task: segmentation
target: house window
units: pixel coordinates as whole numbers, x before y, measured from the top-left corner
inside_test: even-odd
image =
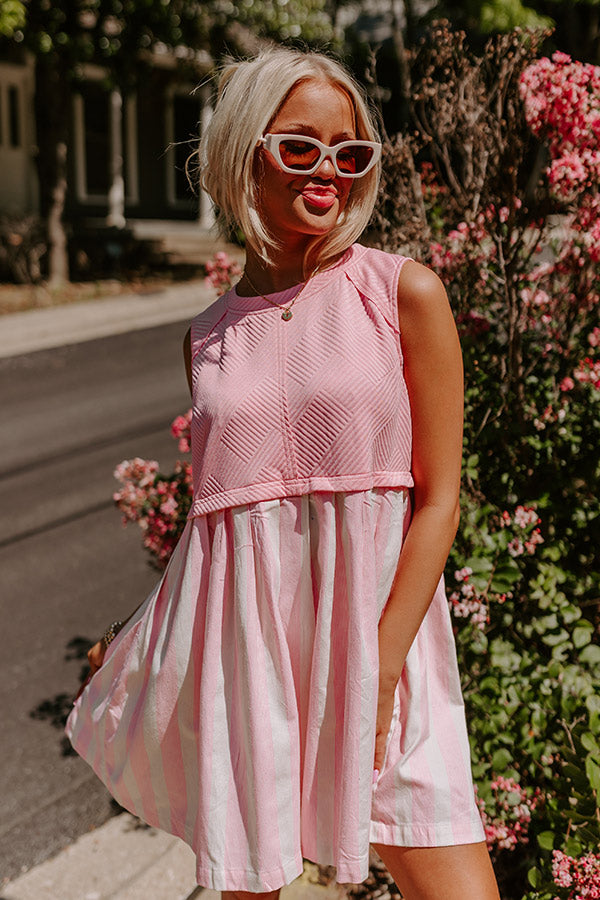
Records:
[[[74,100],[75,160],[77,195],[81,202],[101,203],[107,199],[111,184],[111,164],[112,152],[111,129],[111,94],[99,79],[91,79],[81,84]],[[134,94],[123,98],[121,118],[123,173],[127,201],[138,203],[137,186],[137,159],[136,104]]]
[[[107,196],[110,185],[110,161],[111,157],[110,140],[110,109],[109,105],[110,97],[100,84],[89,82],[84,85],[82,90],[85,164],[85,194]]]
[[[21,132],[21,123],[19,97],[19,90],[17,86],[11,85],[8,89],[8,111],[9,133],[9,143],[12,148],[17,148],[22,145]]]
[[[0,145],[15,149],[23,147],[23,129],[20,86],[13,84],[4,85],[0,84]]]

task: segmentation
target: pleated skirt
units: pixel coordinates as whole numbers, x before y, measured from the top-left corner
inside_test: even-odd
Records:
[[[439,846],[481,841],[485,837],[474,797],[467,732],[450,616],[442,579],[407,658],[396,693],[384,764],[376,786],[372,785],[378,682],[378,620],[388,599],[410,513],[409,492],[401,487],[351,492],[321,492],[252,503],[189,519],[161,580],[107,650],[104,662],[76,702],[65,729],[76,751],[90,764],[118,802],[144,821],[182,838],[196,851],[198,884],[215,890],[272,891],[301,875],[304,859],[336,867],[338,883],[359,883],[368,877],[369,842],[410,846]]]

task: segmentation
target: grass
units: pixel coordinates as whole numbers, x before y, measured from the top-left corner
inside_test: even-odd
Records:
[[[127,279],[107,279],[79,282],[70,282],[59,288],[52,288],[44,283],[33,285],[0,284],[0,315],[29,310],[45,308],[72,303],[92,301],[106,297],[128,294],[137,294],[152,293],[183,279],[174,278],[172,273],[168,272],[140,277],[134,277]],[[196,279],[201,276],[199,269],[195,274]],[[190,278],[194,277],[190,272]]]

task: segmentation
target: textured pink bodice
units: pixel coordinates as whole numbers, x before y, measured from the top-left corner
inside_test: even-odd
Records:
[[[346,491],[413,485],[411,470],[411,412],[405,383],[398,321],[397,282],[405,258],[354,244],[334,266],[313,277],[294,303],[292,320],[284,321],[278,309],[262,297],[240,297],[233,288],[191,321],[193,394],[192,451],[194,497],[189,517],[240,504],[325,490]],[[298,288],[268,296],[278,303],[289,305]]]

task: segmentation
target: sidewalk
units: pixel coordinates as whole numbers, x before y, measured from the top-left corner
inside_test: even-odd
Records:
[[[215,290],[201,279],[174,285],[150,294],[126,294],[105,298],[7,314],[0,317],[0,358],[4,358],[146,328],[183,320],[189,320],[216,299]]]
[[[0,900],[198,900],[220,900],[221,893],[195,885],[195,855],[189,847],[176,837],[146,826],[128,813],[121,813],[99,828],[81,837],[63,851],[17,878],[0,890]],[[291,884],[281,889],[281,900],[342,900],[346,891],[336,884],[325,886],[317,883],[318,867],[306,862],[303,874]]]

